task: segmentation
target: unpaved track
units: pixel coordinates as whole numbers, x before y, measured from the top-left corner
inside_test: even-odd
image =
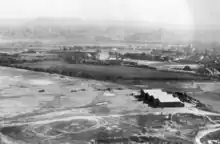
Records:
[[[218,125],[212,125],[208,127],[204,130],[198,132],[196,138],[195,136],[195,140],[194,143],[197,144],[202,144],[201,140],[202,138],[210,133],[215,132],[220,130],[220,124],[216,124]]]
[[[77,132],[75,133],[85,132],[93,129],[100,128],[100,127],[105,125],[109,123],[103,119],[106,118],[111,118],[109,117],[115,118],[119,118],[122,116],[126,116],[124,115],[120,115],[114,114],[116,115],[111,115],[99,116],[95,115],[79,116],[73,116],[61,118],[54,119],[50,118],[43,120],[39,120],[31,122],[10,123],[6,124],[8,122],[6,121],[0,124],[4,127],[11,126],[20,126],[28,124],[29,125],[33,125],[33,126],[46,124],[56,122],[66,121],[77,120],[81,119],[82,120],[95,121],[96,123],[95,125],[89,128]],[[210,133],[213,132],[220,130],[220,124],[214,124],[210,125],[207,125],[204,130],[199,131],[196,136],[194,142],[196,144],[202,144],[201,142],[201,138]],[[200,115],[202,115],[206,117],[213,123],[216,121],[211,120],[211,118],[207,116],[205,116],[206,112],[205,113],[202,111],[197,111],[199,112],[192,111],[191,114]],[[136,115],[140,115],[140,113],[134,113],[132,114],[128,114],[126,115],[132,116]],[[53,116],[56,116],[60,114],[60,112],[53,112]],[[216,115],[216,113],[212,113],[210,112],[207,114],[212,115]],[[4,136],[4,140],[7,141],[9,141],[6,136]],[[153,113],[149,112],[150,113],[144,113],[143,115],[149,114],[153,114]],[[37,135],[40,135],[44,137],[43,135],[36,132]],[[42,115],[42,116],[43,117],[47,117],[47,115]],[[61,114],[63,114],[68,111],[65,111]],[[158,112],[154,113],[155,115],[156,114],[158,114]],[[177,113],[173,113],[171,114],[175,114]],[[51,114],[48,115],[52,116]],[[46,138],[47,137],[49,136],[45,136]],[[38,117],[42,117],[40,116],[38,116]],[[53,137],[54,136],[50,137],[53,138]],[[219,113],[218,115],[220,115]],[[9,142],[8,144],[10,144]]]

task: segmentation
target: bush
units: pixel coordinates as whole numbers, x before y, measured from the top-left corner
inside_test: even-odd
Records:
[[[118,80],[122,80],[124,78],[122,76],[118,76],[117,79]]]
[[[56,71],[52,69],[48,69],[48,73],[53,74],[51,73],[56,73]]]
[[[33,68],[34,71],[38,71],[38,68]]]
[[[84,73],[83,73],[80,75],[84,78],[92,79],[93,78],[90,74]]]
[[[111,80],[111,77],[110,76],[106,76],[106,80]]]
[[[43,67],[42,72],[48,72],[47,69],[48,68],[44,68]]]
[[[67,75],[72,76],[72,72],[68,72],[70,73]]]
[[[36,71],[41,71],[41,69],[40,68],[36,68]]]
[[[61,75],[65,75],[65,73],[62,69],[61,74]]]
[[[191,66],[186,66],[182,69],[186,71],[191,71],[193,70],[189,67]]]

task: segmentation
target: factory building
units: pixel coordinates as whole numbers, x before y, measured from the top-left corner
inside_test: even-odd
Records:
[[[184,107],[184,103],[181,102],[179,98],[175,97],[174,96],[174,95],[161,90],[162,89],[142,89],[141,92],[141,97],[143,97],[145,101],[155,107]]]

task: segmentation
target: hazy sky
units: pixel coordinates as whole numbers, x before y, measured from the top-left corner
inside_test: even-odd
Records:
[[[193,25],[195,23],[220,23],[219,16],[220,16],[219,9],[220,4],[220,0],[0,0],[0,18],[24,18],[47,17],[76,17],[88,19],[101,19],[124,20],[136,20],[167,23],[176,24]]]

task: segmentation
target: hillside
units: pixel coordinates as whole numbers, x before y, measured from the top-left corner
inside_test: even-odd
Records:
[[[197,26],[199,27],[193,26],[194,30],[187,30],[185,26],[172,25],[154,24],[147,22],[142,22],[142,23],[131,21],[107,21],[85,20],[74,18],[36,18],[38,19],[26,20],[0,20],[0,22],[5,21],[0,24],[0,35],[2,39],[22,39],[20,40],[29,39],[33,39],[54,40],[62,42],[66,40],[68,41],[90,43],[121,43],[136,42],[143,43],[147,41],[159,41],[171,43],[186,42],[200,42],[205,43],[220,42],[220,31],[216,25],[212,30],[208,27]]]

